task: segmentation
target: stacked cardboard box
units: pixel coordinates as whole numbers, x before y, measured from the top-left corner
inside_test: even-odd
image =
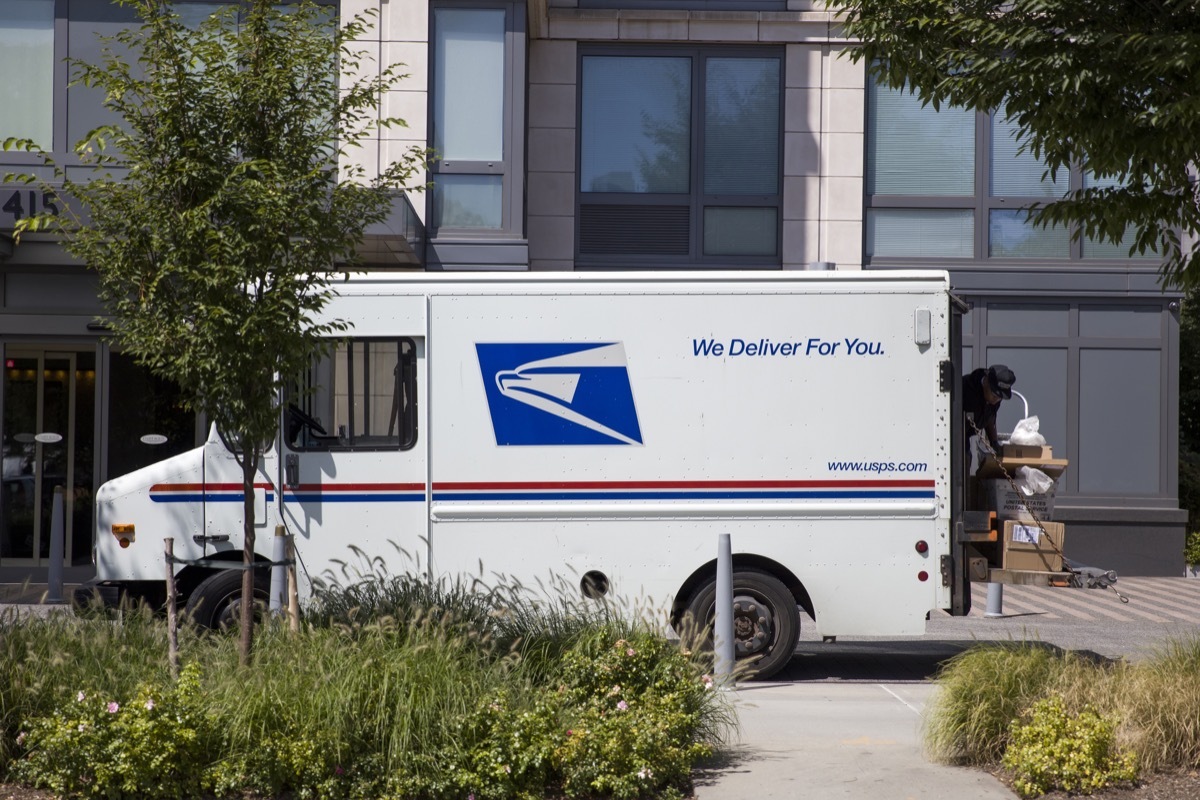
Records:
[[[995,510],[999,519],[1019,519],[1027,521],[1053,519],[1055,497],[1058,479],[1069,464],[1066,459],[1054,459],[1050,448],[1013,445],[1003,445],[999,460],[987,459],[978,472],[982,487],[984,507],[989,510]],[[1048,492],[1031,495],[1015,490],[1007,477],[1015,477],[1021,467],[1030,467],[1041,471],[1056,482]]]
[[[1052,522],[1057,482],[1069,463],[1066,459],[1054,459],[1050,446],[1003,445],[998,459],[987,459],[979,471],[984,507],[996,511],[997,527],[1003,526],[999,543],[1000,566],[1008,570],[1058,572],[1062,571],[1062,551],[1065,538],[1065,525]],[[1027,466],[1040,470],[1056,482],[1047,492],[1028,495],[1015,489],[1006,476],[1016,476],[1019,468]]]
[[[1040,525],[1017,520],[1005,520],[1002,540],[1003,564],[1004,569],[1046,572],[1060,572],[1063,566],[1062,551],[1065,535],[1065,527],[1062,523],[1044,522]]]

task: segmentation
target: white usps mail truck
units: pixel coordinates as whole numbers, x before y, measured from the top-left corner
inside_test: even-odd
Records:
[[[306,390],[282,399],[281,430],[255,485],[255,521],[262,561],[269,561],[275,525],[293,534],[303,568],[312,577],[360,553],[397,563],[402,550],[432,576],[496,576],[534,586],[555,576],[575,592],[651,604],[677,627],[685,614],[712,619],[718,534],[732,534],[738,654],[767,675],[787,664],[796,644],[803,608],[822,636],[922,634],[929,610],[969,611],[964,551],[953,534],[961,498],[962,429],[957,397],[960,308],[944,271],[881,272],[448,274],[360,275],[340,284],[325,313],[351,323],[350,333],[300,379]],[[97,495],[96,586],[109,599],[119,593],[162,599],[165,574],[163,537],[174,537],[177,558],[207,563],[179,568],[177,581],[190,610],[206,625],[228,619],[240,589],[240,573],[217,567],[242,560],[242,487],[239,469],[215,432],[202,447],[106,482]]]

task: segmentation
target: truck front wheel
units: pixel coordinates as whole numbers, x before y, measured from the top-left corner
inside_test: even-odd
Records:
[[[750,675],[756,678],[767,678],[781,670],[791,659],[799,637],[800,621],[795,599],[789,590],[772,574],[756,568],[743,568],[733,570],[733,622],[736,657],[740,666],[747,667]],[[711,648],[715,613],[716,581],[714,577],[697,588],[687,603],[685,616],[690,616],[702,647]]]
[[[223,630],[236,627],[240,623],[242,586],[242,570],[222,570],[206,578],[190,595],[186,604],[186,612],[195,624],[213,630]],[[269,577],[266,569],[254,569],[254,591],[255,601],[265,607],[269,597]]]

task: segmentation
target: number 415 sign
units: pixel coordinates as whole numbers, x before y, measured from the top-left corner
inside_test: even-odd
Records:
[[[13,228],[17,220],[44,212],[57,216],[60,212],[61,201],[58,196],[52,192],[48,192],[30,189],[19,189],[8,192],[0,191],[0,228]]]

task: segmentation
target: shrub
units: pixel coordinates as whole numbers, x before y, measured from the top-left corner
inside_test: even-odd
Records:
[[[461,720],[454,728],[458,746],[452,749],[446,748],[435,757],[442,765],[439,779],[423,781],[401,777],[390,782],[400,796],[504,798],[541,799],[557,774],[556,749],[563,736],[559,704],[553,696],[546,694],[533,701],[515,702],[509,690],[501,690],[491,697],[482,699],[475,711]]]
[[[981,765],[998,762],[1007,744],[1011,722],[1035,700],[1045,695],[1064,667],[1064,657],[1049,648],[1032,643],[1022,643],[1013,646],[973,648],[947,661],[939,675],[940,692],[935,697],[925,730],[926,744],[932,756],[945,762]]]
[[[1184,559],[1187,564],[1197,565],[1200,564],[1200,529],[1196,529],[1188,533],[1185,542]]]
[[[57,709],[71,705],[80,687],[96,687],[114,697],[130,697],[145,681],[163,686],[168,679],[166,629],[146,606],[126,606],[117,625],[101,618],[77,619],[63,613],[44,617],[21,615],[11,608],[0,615],[0,664],[4,664],[4,675],[0,682],[0,774],[18,753],[13,741],[23,722],[50,715]],[[180,646],[189,652],[195,643],[190,631],[181,631]]]
[[[1069,714],[1062,699],[1057,695],[1040,700],[1033,705],[1026,720],[1015,722],[1011,741],[1002,761],[1004,766],[1015,771],[1014,786],[1023,796],[1034,797],[1056,788],[1082,794],[1089,794],[1116,782],[1131,781],[1137,778],[1136,759],[1132,753],[1118,753],[1115,742],[1116,719],[1101,716],[1088,706],[1077,714]]]
[[[1137,753],[1141,769],[1150,770],[1195,769],[1200,767],[1200,637],[1194,636],[1166,643],[1149,658],[1132,666],[1125,685],[1119,695],[1123,734]]]
[[[161,621],[145,618],[33,621],[0,640],[0,654],[12,654],[16,688],[0,684],[7,737],[0,738],[18,756],[12,775],[70,797],[292,796],[300,800],[358,800],[388,798],[529,800],[552,795],[634,797],[677,796],[686,787],[691,766],[722,735],[732,716],[721,694],[707,690],[699,665],[677,647],[631,623],[609,621],[609,610],[530,602],[513,589],[488,595],[501,605],[484,613],[459,587],[397,583],[326,598],[334,612],[293,636],[278,620],[267,620],[259,631],[253,672],[238,668],[237,641],[223,635],[186,636],[181,644],[186,661],[203,665],[203,690],[194,666],[175,687],[166,676]],[[85,702],[76,701],[79,685],[85,686]],[[22,747],[12,741],[23,730]],[[91,652],[108,646],[117,653]]]
[[[625,799],[686,785],[692,763],[712,754],[712,709],[714,704],[711,679],[701,675],[679,650],[660,638],[644,634],[617,640],[595,653],[586,643],[570,652],[564,661],[562,696],[566,701],[570,726],[556,755],[562,770],[564,792],[569,796],[602,794]]]
[[[198,794],[207,757],[211,750],[211,724],[202,709],[199,693],[199,668],[193,664],[184,669],[177,686],[148,683],[142,685],[132,697],[113,698],[91,690],[80,690],[74,702],[47,716],[32,719],[18,738],[29,753],[13,765],[13,776],[59,795],[113,798],[177,798]]]

